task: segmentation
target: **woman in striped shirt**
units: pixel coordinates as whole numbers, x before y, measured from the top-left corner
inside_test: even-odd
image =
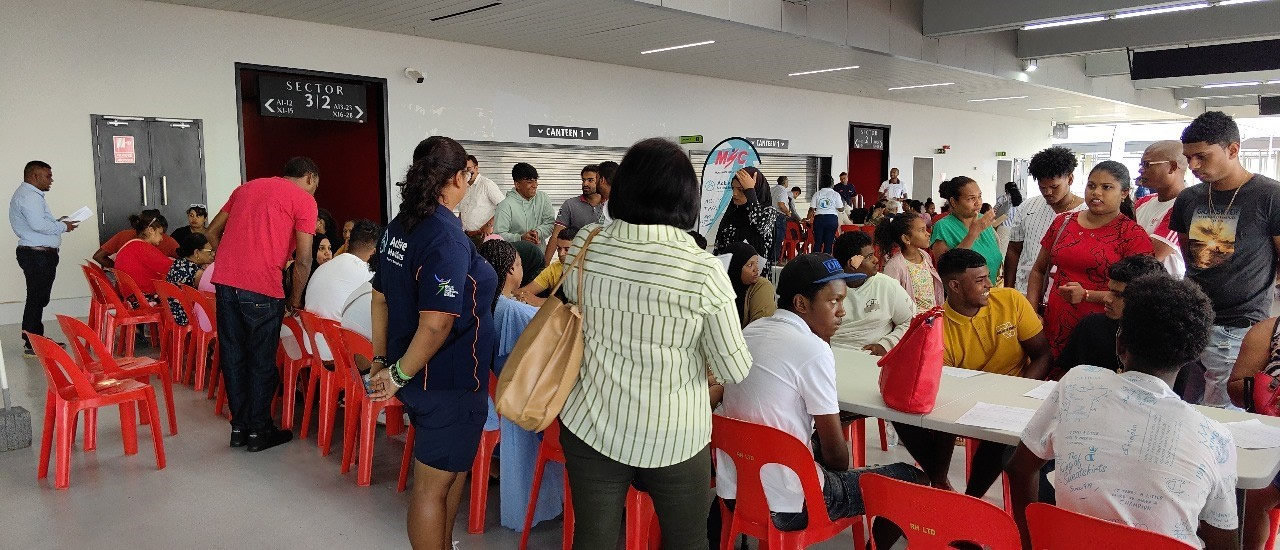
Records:
[[[585,350],[580,375],[561,413],[563,446],[576,516],[574,539],[576,548],[613,548],[617,543],[627,491],[635,481],[651,495],[662,528],[663,546],[668,549],[706,549],[707,494],[711,481],[710,442],[711,417],[706,370],[721,382],[738,382],[745,378],[752,362],[740,330],[733,288],[722,263],[696,245],[686,231],[696,224],[698,212],[698,179],[688,158],[676,144],[655,137],[638,143],[627,152],[614,178],[609,210],[615,222],[599,231],[585,253],[585,275],[580,289],[576,273],[566,273],[562,291],[582,311]],[[571,266],[596,225],[589,226],[577,234],[566,264]]]

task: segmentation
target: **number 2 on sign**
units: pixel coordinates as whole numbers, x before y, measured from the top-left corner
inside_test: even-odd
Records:
[[[307,93],[305,95],[307,104],[306,105],[307,108],[318,107],[324,109],[330,109],[330,97],[326,95]]]

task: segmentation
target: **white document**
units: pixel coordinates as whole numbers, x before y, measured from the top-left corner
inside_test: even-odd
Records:
[[[953,367],[949,366],[942,366],[942,374],[945,375],[958,378],[969,378],[983,374],[983,371]]]
[[[1234,422],[1223,424],[1231,431],[1237,447],[1248,449],[1263,449],[1280,447],[1280,427],[1270,426],[1256,419],[1246,421]]]
[[[70,215],[63,218],[63,220],[78,223],[80,223],[93,217],[93,212],[86,206],[82,206],[82,207]]]
[[[954,422],[958,424],[968,425],[1020,433],[1024,430],[1034,414],[1036,410],[1026,408],[1005,406],[979,402]]]
[[[1024,396],[1042,400],[1046,399],[1056,386],[1057,382],[1055,381],[1046,381],[1035,388],[1023,394]]]

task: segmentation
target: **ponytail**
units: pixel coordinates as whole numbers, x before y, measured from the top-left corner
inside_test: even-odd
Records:
[[[886,217],[877,225],[874,235],[876,244],[885,256],[887,258],[892,256],[896,248],[900,254],[903,247],[901,238],[910,232],[910,228],[913,221],[922,216],[909,210],[902,213]]]
[[[1133,200],[1129,191],[1126,191],[1125,197],[1123,199],[1119,209],[1120,212],[1131,220],[1136,221],[1136,214]]]
[[[451,138],[440,136],[432,136],[421,142],[414,151],[414,161],[406,174],[401,191],[402,200],[398,217],[408,231],[420,222],[433,214],[439,202],[443,189],[450,179],[466,167],[466,153],[462,146]]]

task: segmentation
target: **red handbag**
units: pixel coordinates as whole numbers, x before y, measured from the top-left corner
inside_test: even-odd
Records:
[[[1252,377],[1244,379],[1245,386],[1244,395],[1246,411],[1272,416],[1280,416],[1280,381],[1272,375],[1265,372],[1255,373]]]
[[[913,318],[907,331],[894,348],[877,362],[881,369],[879,386],[884,402],[892,409],[911,414],[929,414],[934,408],[941,378],[944,348],[943,311],[939,306],[919,314]]]

